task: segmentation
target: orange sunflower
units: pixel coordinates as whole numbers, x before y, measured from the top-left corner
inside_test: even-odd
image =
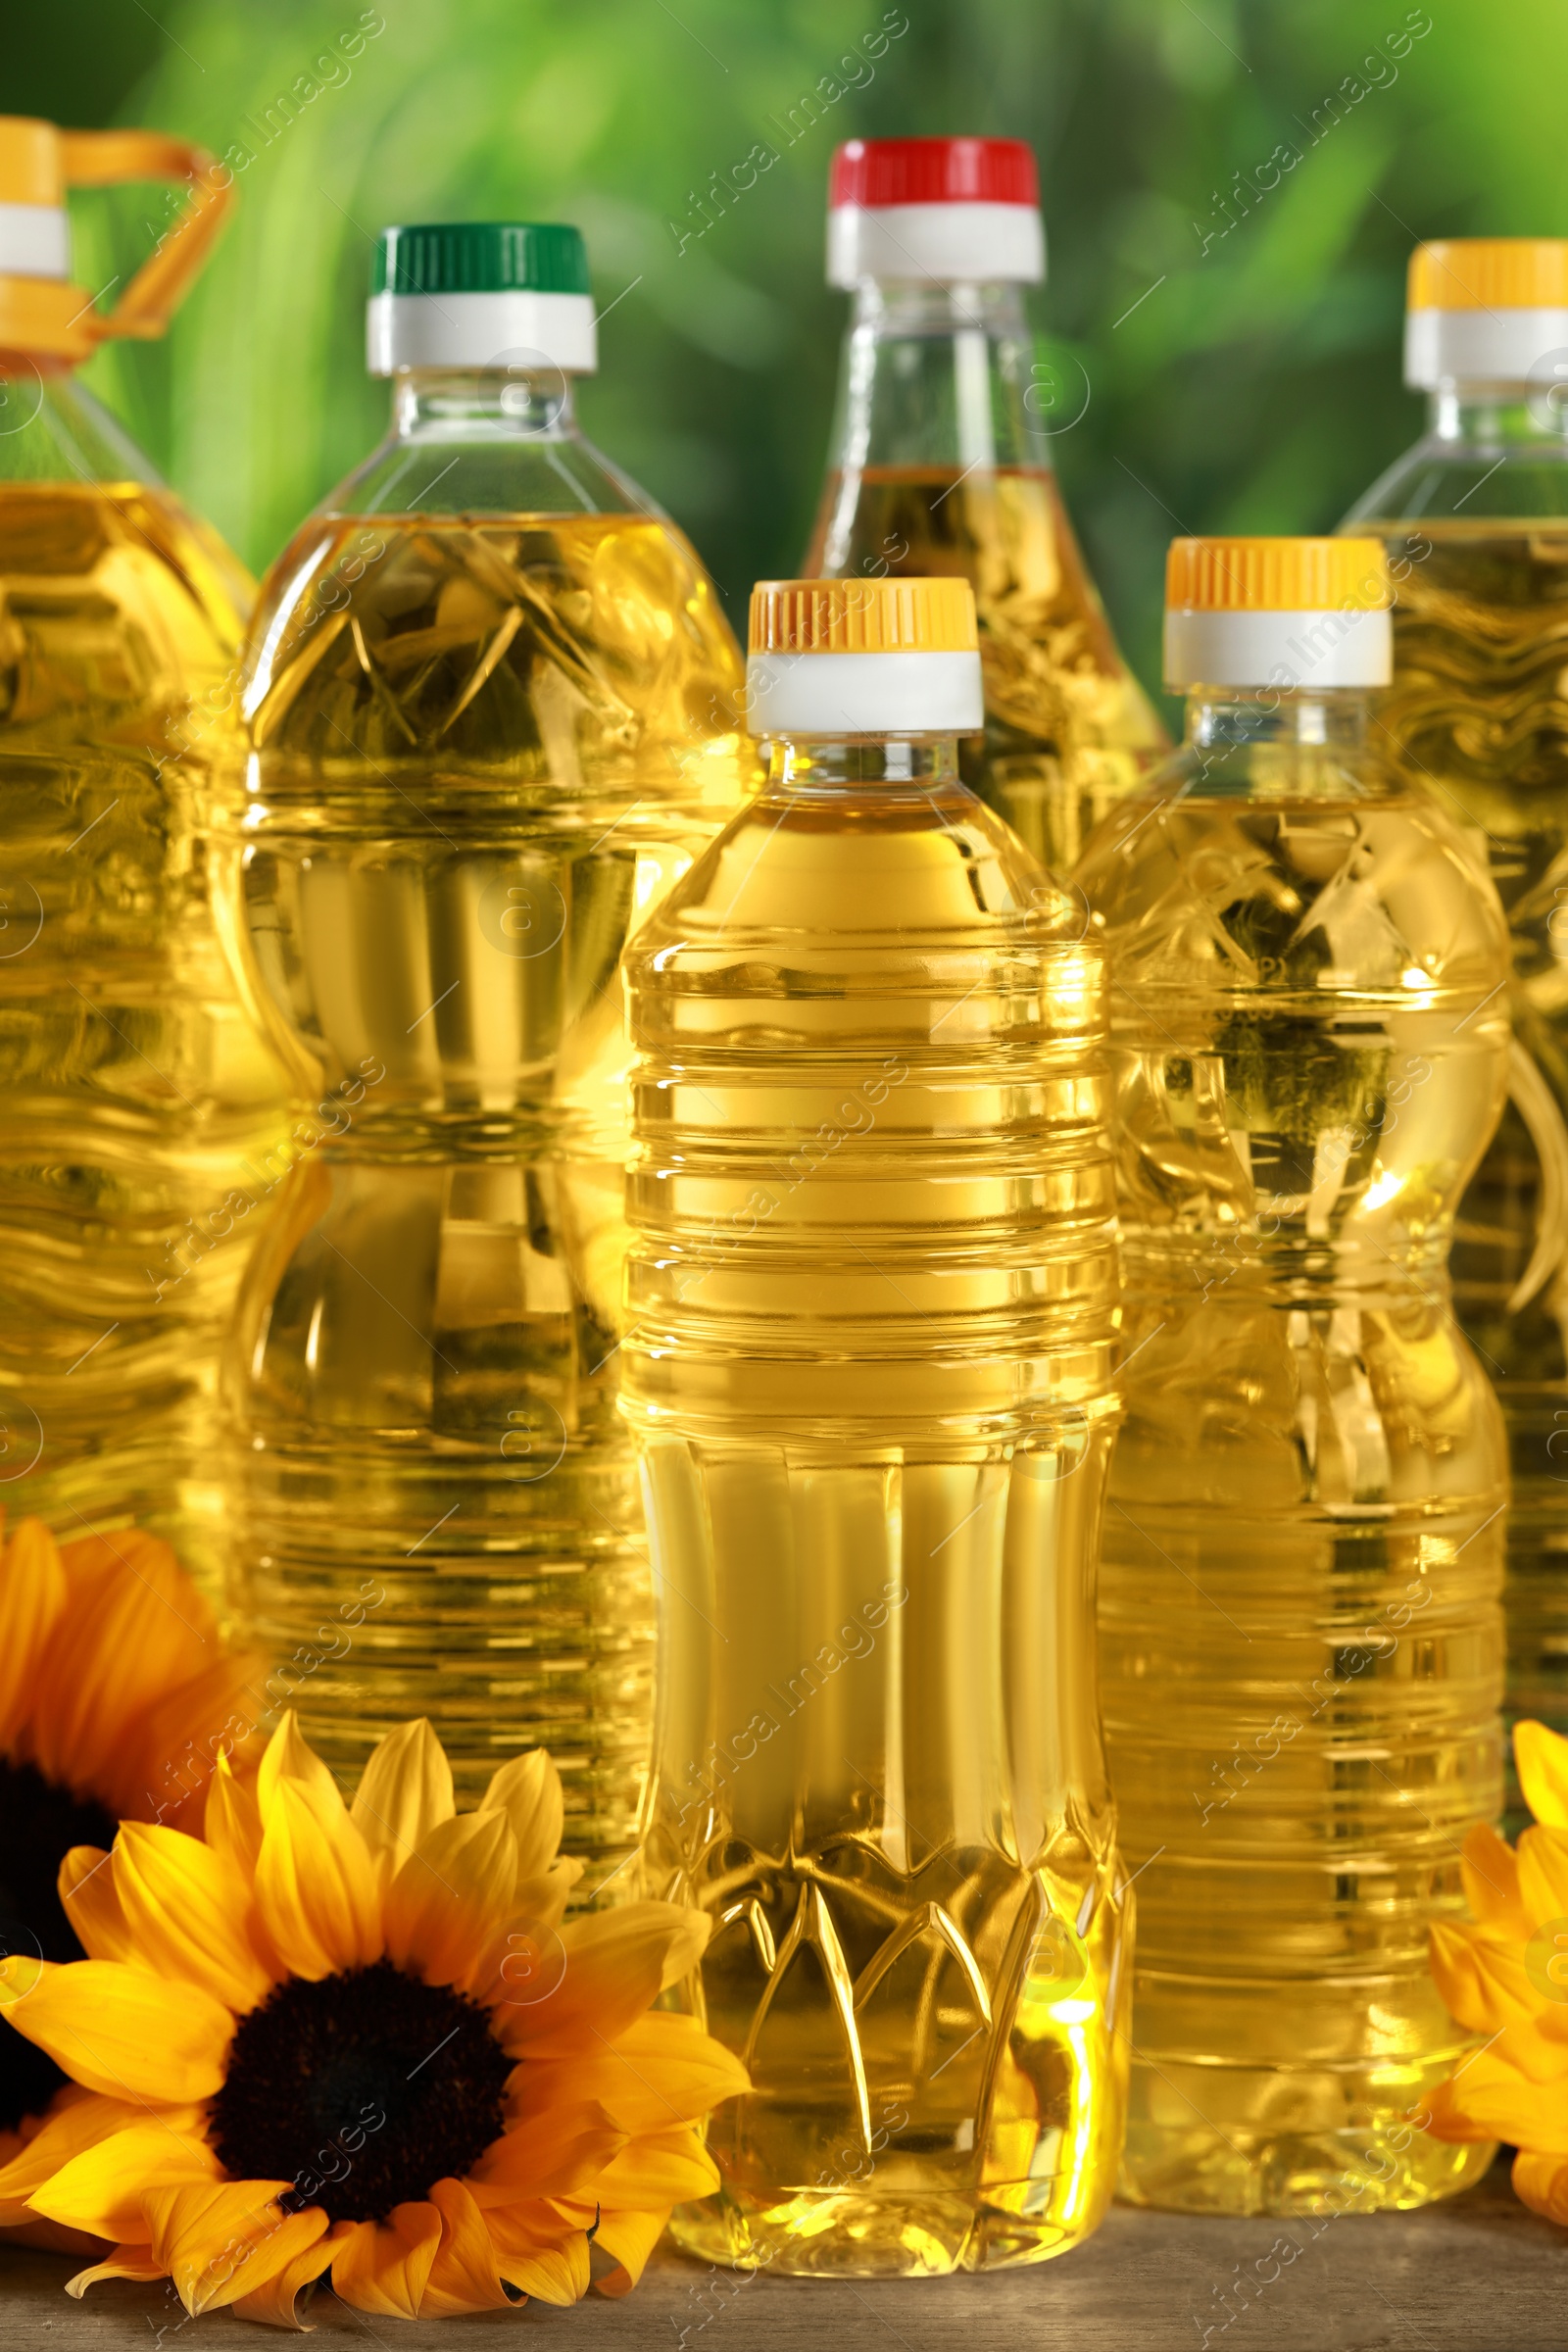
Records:
[[[501,1767],[476,1812],[456,1816],[449,1763],[426,1722],[408,1724],[373,1750],[351,1810],[288,1715],[268,1745],[252,1791],[220,1762],[201,1836],[126,1823],[110,1853],[77,1847],[60,1872],[64,1904],[90,1958],[71,1965],[0,1963],[0,1995],[15,2026],[68,2069],[87,2094],[54,2118],[0,2175],[0,2189],[57,2223],[117,2240],[112,2256],[70,2282],[78,2295],[95,2278],[172,2278],[190,2314],[232,2303],[243,2316],[294,2327],[300,2289],[328,2274],[338,2295],[364,2312],[413,2318],[483,2310],[529,2296],[569,2304],[589,2285],[591,2240],[608,2262],[607,2291],[634,2283],[673,2206],[717,2185],[699,2125],[713,2104],[748,2085],[739,2065],[690,2018],[652,2007],[694,1964],[709,1936],[708,1915],[652,1901],[559,1925],[579,1866],[557,1858],[564,1810],[558,1773],[541,1750]]]
[[[0,1551],[0,1936],[8,1953],[58,1963],[80,1959],[82,1947],[58,1895],[57,1874],[67,1851],[88,1840],[107,1845],[121,1822],[198,1819],[217,1750],[244,1737],[257,1713],[246,1688],[255,1663],[224,1653],[211,1612],[178,1568],[169,1545],[136,1532],[59,1544],[40,1520],[26,1518]],[[79,2098],[48,2053],[0,2023],[0,2164],[32,2136],[54,2101]],[[0,2230],[19,2229],[35,2241],[84,2245],[32,2217],[19,2201],[0,2197]]]
[[[1431,1967],[1439,1988],[1456,2021],[1489,2037],[1433,2095],[1426,2127],[1437,2137],[1451,2141],[1503,2140],[1516,2148],[1511,2180],[1522,2202],[1558,2223],[1568,2223],[1568,1741],[1536,1721],[1515,1726],[1514,1744],[1519,1783],[1536,1821],[1513,1848],[1487,1827],[1473,1829],[1464,1847],[1463,1874],[1474,1925],[1433,1927]]]

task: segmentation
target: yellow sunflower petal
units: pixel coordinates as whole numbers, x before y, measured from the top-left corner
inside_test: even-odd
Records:
[[[560,1857],[548,1872],[529,1879],[519,1878],[513,1893],[512,1909],[514,1916],[544,1927],[559,1928],[571,1891],[583,1875],[584,1864],[576,1857]]]
[[[509,1817],[516,1842],[519,1880],[530,1880],[546,1875],[557,1856],[564,1822],[564,1800],[559,1772],[548,1750],[536,1749],[510,1760],[493,1775],[479,1808],[481,1812],[499,1809]]]
[[[506,2049],[531,2053],[616,2040],[650,2006],[660,1991],[687,1975],[709,1939],[710,1921],[705,1912],[662,1902],[642,1902],[573,1922],[559,1933],[564,1966],[549,1994],[536,1999],[510,1998],[495,2004],[492,2027]]]
[[[726,2099],[752,2087],[744,2067],[725,2047],[704,2032],[695,2018],[664,2011],[650,2011],[611,2043],[602,2042],[561,2058],[532,2059],[520,2072],[510,2109],[516,2123],[553,2112],[566,2099],[597,2100],[617,2128],[630,2134],[663,2132],[677,2125],[700,2121]]]
[[[68,1600],[67,1580],[53,1537],[41,1521],[26,1518],[0,1554],[0,1753],[12,1746],[32,1706],[39,1656]]]
[[[1533,1929],[1568,1918],[1568,1830],[1538,1826],[1524,1831],[1517,1847],[1520,1901]]]
[[[198,1838],[165,1827],[128,1822],[122,1825],[115,1848],[115,1886],[139,1963],[168,1978],[198,1985],[240,2015],[267,1998],[272,1981],[244,1933],[250,1892],[240,1873],[223,1855]]]
[[[338,2296],[358,2310],[398,2318],[417,2318],[425,2286],[443,2232],[442,2217],[434,2205],[419,2200],[395,2206],[386,2223],[360,2223],[333,2247],[332,2285]]]
[[[1438,2138],[1481,2140],[1496,2138],[1543,2153],[1568,2154],[1568,2103],[1562,2080],[1532,2082],[1493,2051],[1482,2050],[1461,2065],[1455,2076],[1438,2087],[1428,2101],[1434,2120],[1426,2127]]]
[[[167,2275],[162,2261],[154,2256],[150,2245],[118,2245],[107,2258],[76,2274],[66,2282],[66,2292],[79,2300],[91,2284],[106,2279],[127,2279],[145,2282],[161,2279]]]
[[[237,2317],[295,2331],[311,2331],[296,2308],[300,2294],[308,2286],[322,2278],[329,2272],[333,2245],[353,2228],[352,2224],[340,2223],[288,2260],[267,2282],[235,2299],[232,2308]]]
[[[501,2278],[524,2294],[557,2306],[568,2306],[582,2299],[590,2281],[590,2243],[586,2227],[566,2225],[545,2205],[527,2218],[502,2211],[486,2215]]]
[[[264,1827],[270,1822],[278,1788],[286,1782],[294,1783],[313,1792],[329,1811],[334,1802],[341,1806],[341,1796],[331,1771],[309,1746],[300,1731],[295,1710],[286,1709],[263,1755],[257,1779],[257,1794]]]
[[[263,1832],[260,1808],[255,1789],[235,1774],[226,1755],[220,1755],[208,1791],[203,1830],[205,1839],[238,1871],[248,1884],[253,1880],[261,1847]]]
[[[70,1849],[60,1867],[57,1886],[68,1920],[89,1959],[126,1960],[131,1957],[130,1935],[115,1884],[113,1853],[86,1845]]]
[[[1519,1898],[1517,1859],[1513,1848],[1488,1824],[1473,1825],[1464,1841],[1461,1864],[1462,1881],[1473,1918],[1491,1934],[1527,1939],[1532,1929]]]
[[[196,1833],[201,1830],[203,1802],[219,1757],[225,1748],[255,1737],[260,1705],[261,1665],[255,1660],[223,1652],[191,1678],[172,1685],[162,1696],[153,1698],[125,1728],[96,1784],[121,1819],[151,1820]]]
[[[162,2115],[152,2121],[143,2110],[135,2123],[74,2155],[33,2193],[34,2208],[52,2220],[114,2241],[135,2241],[147,2232],[143,2193],[150,2187],[216,2180],[222,2170],[206,2137],[200,2111],[191,2108],[178,2126]]]
[[[430,2201],[442,2215],[443,2230],[421,2298],[420,2316],[430,2318],[506,2307],[515,2299],[508,2293],[498,2270],[496,2252],[484,2216],[464,2184],[455,2179],[444,2179],[431,2186]]]
[[[718,2169],[706,2150],[696,2128],[689,2127],[634,2139],[607,2167],[598,2185],[603,2203],[642,2210],[662,2208],[667,2213],[674,2205],[711,2194],[721,2183]]]
[[[179,1569],[170,1546],[134,1530],[111,1538],[93,1537],[62,1546],[61,1557],[68,1581],[68,1602],[38,1659],[31,1717],[31,1753],[41,1771],[60,1784],[122,1797],[126,1740],[141,1718],[173,1689],[220,1661],[221,1648],[211,1613]]]
[[[486,1954],[506,1918],[516,1874],[513,1832],[505,1813],[472,1813],[443,1822],[430,1830],[393,1878],[384,1901],[386,1948],[394,1963],[432,1984],[448,1984],[466,1976],[477,1954]]]
[[[10,1959],[0,1962],[0,2005],[9,2023],[51,2056],[78,2082],[107,2095],[150,2100],[156,2106],[181,2105],[215,2094],[221,2084],[234,2019],[228,2010],[205,1992],[190,1984],[171,1984],[122,1963],[90,1960],[61,1965]]]
[[[577,2101],[564,2085],[564,2095],[554,2108],[525,2117],[522,2128],[513,2128],[489,2146],[471,2168],[466,2182],[477,2204],[486,2209],[515,2205],[532,2198],[567,2196],[591,2191],[602,2172],[626,2143],[626,2137],[598,2107]]]
[[[613,2258],[618,2268],[597,2282],[597,2292],[613,2299],[630,2292],[639,2280],[648,2260],[668,2223],[668,2210],[662,2207],[649,2212],[618,2210],[603,2212],[594,2244]]]
[[[1534,2005],[1520,1953],[1487,1940],[1471,1930],[1446,1923],[1435,1923],[1430,1931],[1430,1970],[1445,2002],[1455,2021],[1481,2034],[1494,2034],[1514,2016],[1529,2017]]]
[[[1542,1723],[1528,1720],[1515,1724],[1513,1736],[1514,1751],[1521,1789],[1537,1822],[1544,1827],[1568,1828],[1568,1742]]]
[[[271,1793],[261,1800],[266,1826],[255,1884],[258,1917],[269,1943],[291,1974],[313,1980],[375,1961],[382,1952],[380,1913],[373,1868],[362,1835],[349,1819],[334,1787],[325,1800],[309,1782],[275,1775]]]
[[[383,1885],[410,1858],[431,1832],[454,1817],[455,1803],[451,1767],[429,1721],[419,1717],[380,1740],[368,1760],[350,1812],[377,1865]]]
[[[31,2135],[10,2150],[0,2174],[0,2228],[9,2228],[26,2219],[28,2198],[74,2157],[132,2123],[144,2120],[146,2110],[134,2104],[90,2093],[73,2084],[58,2092],[45,2119]]]
[[[1515,2157],[1511,2175],[1513,2189],[1524,2204],[1561,2226],[1568,2225],[1568,2160],[1562,2156],[1532,2153],[1521,2150]]]
[[[150,2241],[187,2310],[194,2317],[255,2292],[326,2232],[327,2217],[318,2207],[285,2215],[277,2209],[276,2199],[290,2183],[220,2180],[144,2190],[143,2201],[150,2227]]]

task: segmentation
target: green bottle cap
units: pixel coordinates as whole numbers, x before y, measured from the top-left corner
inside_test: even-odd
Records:
[[[444,222],[390,226],[377,237],[370,293],[403,296],[526,292],[588,296],[591,292],[586,250],[580,231],[566,223],[502,222]]]

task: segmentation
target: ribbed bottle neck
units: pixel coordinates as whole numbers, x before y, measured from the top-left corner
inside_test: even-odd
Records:
[[[532,372],[516,369],[420,369],[400,371],[393,379],[391,431],[402,441],[514,439],[523,442],[582,440],[575,413],[573,378],[554,369]]]
[[[959,786],[956,739],[952,736],[877,736],[774,738],[771,743],[766,790],[770,796],[825,795],[874,784],[921,793]]]
[[[1224,753],[1245,748],[1292,745],[1344,757],[1364,754],[1368,742],[1369,693],[1354,687],[1313,693],[1262,687],[1243,689],[1202,685],[1189,689],[1183,741],[1199,751]]]
[[[1033,375],[1034,356],[1019,286],[863,281],[858,287],[843,351],[831,464],[840,473],[858,473],[868,466],[1050,467],[1051,458],[1042,378]]]

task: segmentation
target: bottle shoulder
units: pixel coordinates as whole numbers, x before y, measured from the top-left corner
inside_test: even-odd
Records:
[[[629,512],[521,512],[319,514],[306,523],[265,578],[247,648],[244,710],[269,795],[314,798],[338,785],[395,796],[403,775],[418,775],[417,801],[442,780],[489,779],[553,802],[693,800],[717,822],[756,778],[756,756],[738,721],[741,659],[710,578],[682,533],[661,515]]]
[[[1225,995],[1308,991],[1315,1004],[1335,996],[1380,996],[1407,1005],[1455,992],[1472,1002],[1502,989],[1510,969],[1507,918],[1468,837],[1432,797],[1366,771],[1320,764],[1309,792],[1282,788],[1215,794],[1201,760],[1188,746],[1167,763],[1148,790],[1112,811],[1092,836],[1073,877],[1122,977],[1145,976],[1163,987]]]
[[[1468,529],[1491,517],[1525,519],[1568,516],[1568,447],[1547,439],[1498,446],[1434,433],[1422,437],[1390,466],[1348,510],[1338,527],[1343,532],[1405,522],[1457,522]]]

